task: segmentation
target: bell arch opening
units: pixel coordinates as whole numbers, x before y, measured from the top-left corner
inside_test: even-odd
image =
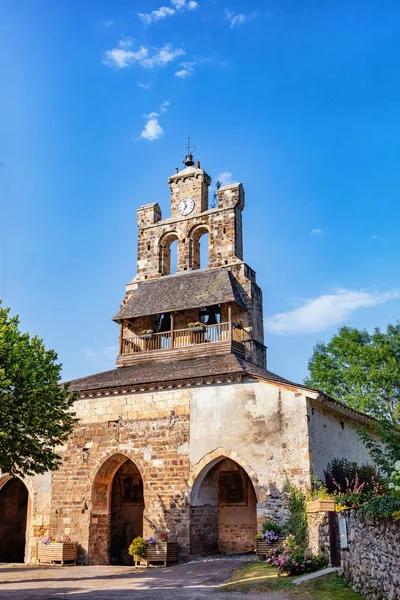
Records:
[[[190,265],[192,269],[200,269],[207,268],[209,264],[209,231],[207,227],[201,225],[194,229],[191,235],[191,248]]]
[[[190,536],[191,552],[195,554],[219,551],[230,554],[249,552],[255,549],[255,538],[257,530],[257,501],[256,494],[253,484],[245,470],[232,459],[225,457],[220,457],[207,464],[200,473],[194,483],[191,494],[191,515]]]
[[[160,239],[159,250],[160,272],[163,275],[168,275],[174,273],[178,270],[178,249],[179,240],[178,236],[176,232],[170,232]]]
[[[23,563],[25,558],[26,535],[28,516],[29,493],[27,488],[23,481],[16,477],[9,477],[0,488],[0,563],[4,562]]]
[[[116,454],[108,459],[100,468],[95,477],[92,492],[92,506],[89,536],[88,558],[90,564],[102,564],[125,565],[132,564],[132,558],[128,553],[128,548],[131,542],[135,537],[143,535],[144,492],[142,476],[138,468],[132,460],[121,454]]]

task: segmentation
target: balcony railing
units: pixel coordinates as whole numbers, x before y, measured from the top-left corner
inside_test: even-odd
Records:
[[[191,346],[198,344],[212,343],[225,341],[234,341],[242,343],[248,339],[248,333],[243,329],[236,328],[228,322],[214,325],[205,325],[201,331],[197,331],[190,328],[163,332],[159,333],[154,333],[149,336],[139,336],[133,333],[125,334],[122,339],[121,348],[121,354],[130,354],[140,352],[146,352]]]

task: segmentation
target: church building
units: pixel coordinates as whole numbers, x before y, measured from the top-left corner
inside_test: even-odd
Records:
[[[179,545],[180,558],[218,550],[227,554],[254,550],[257,523],[268,517],[283,523],[287,517],[286,477],[297,486],[309,485],[312,473],[321,478],[329,460],[345,457],[360,463],[369,462],[368,452],[355,434],[357,425],[371,422],[368,417],[319,392],[292,382],[269,371],[264,342],[262,292],[253,269],[244,262],[242,215],[246,203],[242,183],[220,186],[214,208],[209,206],[210,177],[189,153],[185,160],[185,167],[168,178],[171,200],[171,215],[164,219],[158,203],[147,204],[137,209],[138,237],[137,270],[114,317],[119,331],[119,348],[115,369],[71,381],[71,390],[78,393],[75,408],[78,422],[68,442],[59,450],[63,460],[58,471],[21,480],[0,474],[0,556],[0,560],[35,562],[37,541],[45,535],[68,536],[79,543],[80,561],[87,564],[132,564],[126,549],[134,537],[166,534]],[[200,268],[201,238],[208,235],[208,266]],[[172,247],[178,248],[176,262],[171,257]]]

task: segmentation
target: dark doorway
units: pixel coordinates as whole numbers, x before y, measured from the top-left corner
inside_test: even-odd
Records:
[[[25,485],[19,478],[12,478],[0,489],[0,562],[9,562],[24,563],[26,530],[27,522],[28,500],[29,494]]]
[[[144,509],[143,484],[140,472],[131,460],[127,460],[121,466],[115,474],[112,485],[111,504],[111,520],[110,524],[111,528],[110,563],[116,565],[132,565],[132,558],[128,553],[128,548],[131,542],[134,538],[143,534],[143,513]]]

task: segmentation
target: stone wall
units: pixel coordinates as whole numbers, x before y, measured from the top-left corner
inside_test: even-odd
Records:
[[[143,534],[148,537],[166,531],[178,542],[183,555],[189,551],[189,509],[185,494],[189,471],[188,445],[189,435],[189,392],[185,390],[106,396],[79,400],[76,404],[77,415],[80,421],[69,441],[62,449],[63,462],[59,470],[53,474],[53,487],[50,531],[52,535],[68,535],[80,542],[80,560],[94,564],[107,564],[109,559],[110,536],[111,488],[114,475],[127,458],[132,460],[142,476],[144,493]]]
[[[307,548],[310,553],[317,555],[322,555],[328,558],[330,554],[329,535],[328,513],[312,513],[307,515]]]
[[[354,590],[361,593],[369,600],[381,600],[385,599],[396,600],[400,599],[400,523],[391,519],[370,519],[355,511],[346,511],[345,515],[347,524],[348,550],[342,550],[342,564],[343,574]]]

